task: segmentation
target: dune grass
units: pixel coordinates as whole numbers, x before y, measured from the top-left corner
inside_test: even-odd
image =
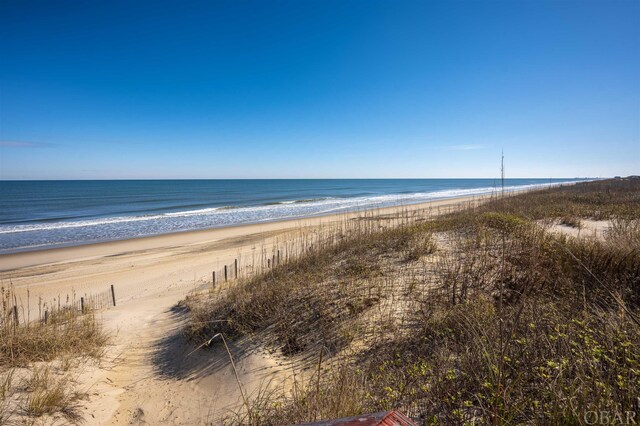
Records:
[[[80,423],[81,419],[76,402],[82,396],[76,392],[69,368],[70,359],[90,357],[99,359],[102,355],[108,338],[94,312],[87,306],[84,314],[74,307],[64,307],[50,311],[46,316],[46,323],[43,318],[36,321],[30,321],[22,306],[18,306],[18,301],[11,288],[1,288],[2,293],[0,309],[0,425],[12,421],[22,424],[30,419],[45,416],[54,419],[61,415],[69,423]],[[51,368],[54,361],[58,367]]]
[[[81,417],[78,411],[77,401],[82,396],[72,390],[72,378],[67,374],[56,374],[47,366],[42,366],[34,369],[33,373],[27,382],[28,394],[25,410],[27,414],[33,417],[39,417],[45,415],[53,415],[57,413],[61,413],[67,421],[78,423]]]
[[[18,306],[11,287],[0,289],[2,294],[0,302],[0,368],[4,367],[27,366],[35,362],[49,361],[66,355],[99,357],[107,341],[107,337],[93,311],[88,307],[85,314],[76,309],[63,307],[48,314],[46,324],[43,319],[36,321],[28,321],[22,307]],[[18,317],[16,322],[16,312],[17,308]]]
[[[412,262],[435,251],[436,247],[429,234],[423,232],[421,224],[375,232],[362,231],[344,240],[329,240],[315,246],[314,250],[284,265],[273,268],[269,273],[251,278],[229,289],[223,298],[214,298],[204,303],[188,300],[192,315],[188,333],[190,337],[197,340],[221,332],[230,338],[267,330],[273,346],[290,355],[322,347],[338,352],[354,340],[353,323],[361,314],[379,303],[389,277]]]
[[[189,301],[192,312],[189,333],[194,340],[219,331],[230,337],[255,337],[313,372],[284,392],[261,392],[229,420],[238,424],[289,424],[399,408],[423,424],[518,424],[583,424],[603,410],[625,416],[638,412],[637,390],[640,386],[640,180],[614,180],[587,183],[495,199],[478,207],[437,217],[400,221],[395,227],[380,229],[369,226],[334,237],[293,261],[231,287],[227,291]],[[610,230],[602,239],[588,238],[576,239],[548,232],[543,223],[569,216],[612,221]]]
[[[640,178],[627,178],[587,182],[583,182],[567,186],[551,187],[547,189],[532,192],[520,193],[493,200],[480,208],[488,211],[497,209],[501,211],[528,217],[535,220],[540,219],[572,217],[576,218],[600,220],[621,219],[640,219]]]

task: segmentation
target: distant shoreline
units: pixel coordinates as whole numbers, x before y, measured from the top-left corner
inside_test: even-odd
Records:
[[[190,232],[302,219],[420,204],[469,196],[474,197],[500,192],[500,188],[484,180],[470,181],[462,185],[452,180],[416,180],[399,183],[380,179],[366,184],[355,183],[351,180],[324,180],[314,186],[288,181],[275,185],[254,182],[248,186],[237,184],[196,184],[162,185],[158,183],[120,186],[111,182],[104,185],[87,183],[55,185],[49,188],[15,186],[5,190],[4,199],[7,207],[0,217],[0,235],[4,240],[0,247],[0,255],[47,250]],[[506,182],[506,191],[512,192],[573,183],[577,181],[517,181],[512,179]],[[24,198],[19,188],[29,195]]]
[[[52,263],[74,261],[74,260],[137,253],[152,250],[172,249],[181,246],[189,246],[203,244],[260,233],[281,232],[307,227],[326,225],[337,221],[365,216],[376,216],[392,214],[402,211],[424,210],[429,208],[441,210],[467,203],[471,201],[480,202],[490,198],[493,194],[454,197],[418,203],[337,213],[301,218],[267,221],[259,223],[243,224],[197,230],[193,230],[99,242],[19,251],[8,253],[0,253],[0,271],[4,272],[26,267]],[[544,188],[527,188],[511,191],[511,194],[515,193],[539,190]]]
[[[395,211],[402,208],[410,208],[410,210],[420,209],[434,203],[449,201],[457,201],[474,199],[478,199],[491,196],[493,194],[479,194],[479,195],[438,198],[428,201],[402,204],[390,206],[366,208],[357,210],[334,213],[319,214],[289,218],[277,218],[256,222],[252,222],[217,226],[209,228],[189,230],[170,232],[151,235],[138,236],[129,238],[111,239],[102,241],[53,244],[40,247],[36,246],[5,250],[0,250],[0,256],[14,254],[55,250],[76,247],[149,239],[174,235],[197,233],[207,233],[217,230],[255,226],[277,223],[297,222],[312,219],[318,219],[336,217],[340,217],[346,215],[353,215],[357,216],[371,212],[378,212]],[[524,189],[519,191],[534,190],[538,189]],[[285,204],[284,202],[274,203],[275,204]],[[512,193],[517,191],[509,191]]]
[[[485,195],[450,198],[414,204],[363,210],[355,212],[337,213],[312,217],[270,221],[261,223],[234,225],[210,229],[185,231],[142,237],[59,247],[49,247],[40,249],[0,254],[0,271],[8,271],[25,267],[52,263],[72,261],[80,259],[111,256],[162,249],[174,248],[178,246],[196,245],[253,234],[275,232],[329,224],[341,220],[373,215],[376,216],[396,213],[403,210],[408,211],[421,210],[430,208],[441,209],[456,206],[472,201],[479,201],[492,197]]]

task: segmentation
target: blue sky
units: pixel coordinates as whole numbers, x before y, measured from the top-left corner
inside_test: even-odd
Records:
[[[505,150],[507,177],[566,177],[640,174],[640,3],[636,1],[326,1],[149,1],[5,1],[0,3],[0,179],[430,177],[494,177],[499,175],[500,151]]]

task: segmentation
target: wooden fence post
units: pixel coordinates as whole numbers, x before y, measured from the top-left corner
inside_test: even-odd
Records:
[[[114,285],[112,285],[110,286],[112,299],[113,305],[114,306],[116,306],[116,300],[115,296]]]
[[[235,279],[238,279],[238,261],[236,258],[234,262],[235,275]]]
[[[280,264],[280,251],[278,248],[277,253],[277,262],[279,266]]]
[[[228,279],[228,276],[227,265],[224,265],[224,277],[226,283]]]
[[[48,324],[49,312],[48,310],[45,310],[44,317],[44,323],[45,325]]]
[[[85,311],[85,308],[84,297],[82,297],[80,298],[81,306],[81,311],[84,315]]]
[[[212,273],[212,287],[215,287],[216,281],[216,274],[214,270]]]

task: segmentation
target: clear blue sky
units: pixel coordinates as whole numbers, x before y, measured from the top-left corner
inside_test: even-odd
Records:
[[[0,3],[0,179],[423,177],[493,177],[499,174],[500,150],[505,149],[507,177],[560,177],[640,174],[640,1],[413,1],[171,1],[33,1],[5,0]]]

